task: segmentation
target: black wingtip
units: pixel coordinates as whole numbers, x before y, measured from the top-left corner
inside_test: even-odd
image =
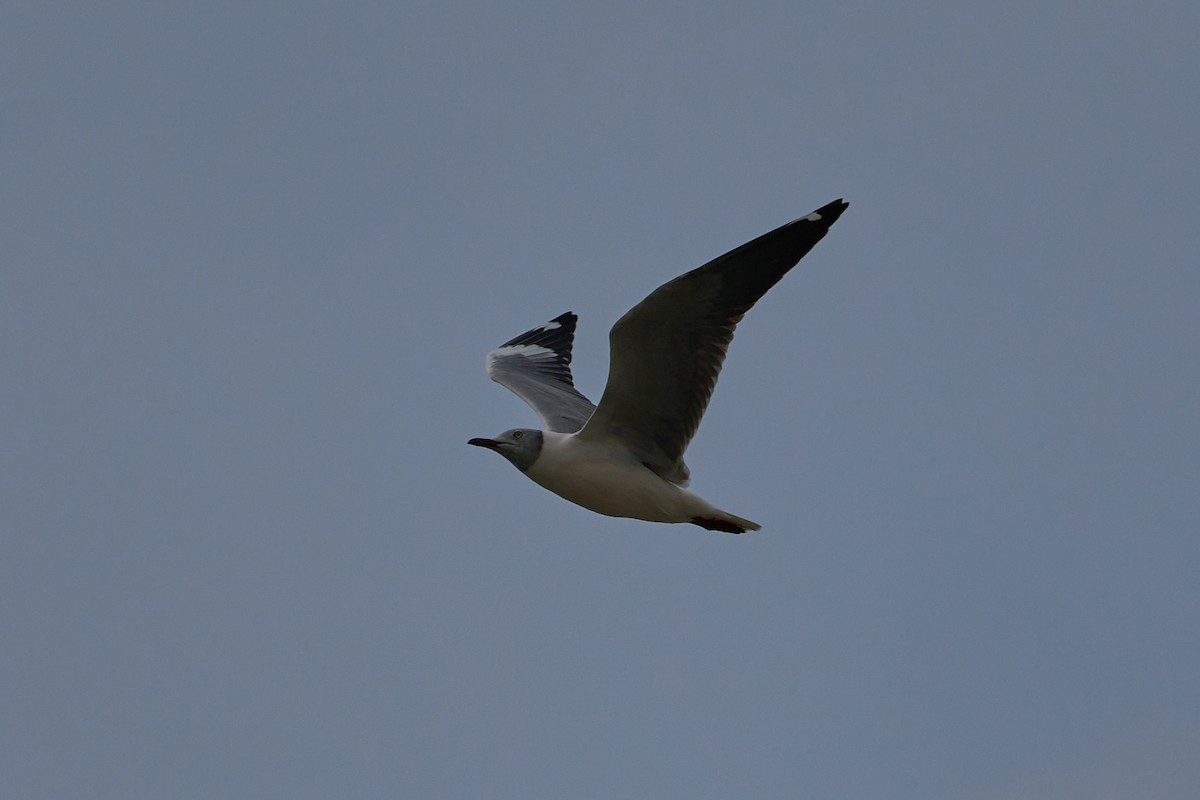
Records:
[[[501,347],[505,347],[528,344],[533,344],[547,347],[566,357],[569,363],[571,345],[578,317],[572,312],[566,312],[536,328],[530,330],[504,343]]]
[[[735,534],[740,534],[745,533],[748,529],[731,521],[712,517],[693,517],[690,522],[707,530]]]
[[[572,359],[573,341],[577,318],[573,312],[565,312],[552,320],[536,328],[530,330],[504,343],[498,350],[515,347],[530,346],[545,348],[553,352],[553,360],[538,362],[537,371],[551,376],[568,386],[573,387],[573,382],[569,367]]]
[[[849,203],[840,198],[830,203],[829,203],[801,219],[822,223],[827,226],[831,226],[848,207]]]

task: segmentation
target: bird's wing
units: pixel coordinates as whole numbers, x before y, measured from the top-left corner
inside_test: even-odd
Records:
[[[491,379],[509,389],[529,405],[539,416],[549,431],[572,433],[581,429],[595,409],[595,405],[575,389],[570,369],[572,347],[577,315],[567,312],[547,323],[515,338],[488,353],[486,360],[486,370]]]
[[[682,458],[709,402],[735,328],[745,313],[819,242],[849,204],[838,200],[756,239],[660,287],[623,316],[610,331],[610,372],[600,404],[578,436],[587,439],[617,439],[662,478],[684,485],[689,474]]]

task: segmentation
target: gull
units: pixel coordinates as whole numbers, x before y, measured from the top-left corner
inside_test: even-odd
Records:
[[[490,378],[516,394],[536,412],[546,429],[515,428],[492,438],[473,438],[467,443],[496,451],[536,483],[567,500],[599,514],[664,523],[692,523],[708,530],[737,534],[761,528],[759,524],[724,511],[688,490],[690,471],[682,458],[707,408],[736,326],[747,311],[819,242],[848,205],[840,199],[753,240],[661,286],[625,314],[610,330],[610,371],[599,405],[595,405],[575,388],[570,368],[577,316],[569,311],[487,353],[485,369]]]

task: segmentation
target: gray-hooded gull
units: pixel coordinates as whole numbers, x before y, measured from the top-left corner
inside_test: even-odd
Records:
[[[682,458],[709,402],[735,328],[745,313],[819,242],[848,205],[840,199],[757,238],[661,286],[623,316],[610,331],[610,373],[598,407],[575,389],[569,365],[577,317],[569,311],[489,352],[485,365],[489,377],[514,392],[538,414],[547,430],[511,429],[494,438],[473,438],[468,443],[497,451],[535,482],[571,502],[603,515],[669,523],[693,523],[709,530],[736,533],[760,529],[758,524],[723,511],[687,490],[689,471]]]

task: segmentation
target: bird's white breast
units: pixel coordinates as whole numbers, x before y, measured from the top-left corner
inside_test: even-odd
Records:
[[[683,522],[713,512],[712,506],[698,497],[662,479],[623,448],[600,442],[581,440],[574,435],[546,431],[544,435],[542,451],[535,462],[525,473],[538,484],[569,501],[600,514],[662,522]]]

